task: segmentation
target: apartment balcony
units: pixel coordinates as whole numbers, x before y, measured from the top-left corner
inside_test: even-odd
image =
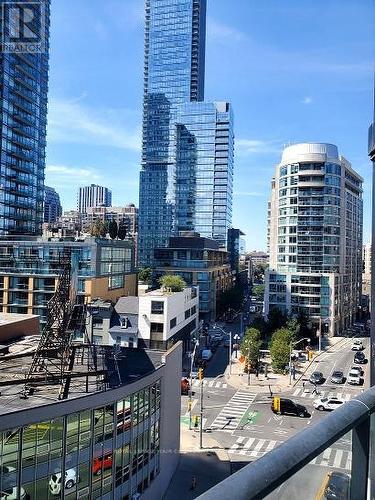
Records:
[[[306,428],[254,462],[249,464],[200,496],[197,500],[225,500],[232,497],[238,500],[252,500],[264,498],[273,493],[277,499],[277,489],[287,480],[310,463],[311,461],[350,431],[352,431],[352,457],[350,475],[350,500],[364,500],[375,497],[371,494],[367,496],[368,482],[370,478],[372,491],[374,488],[374,481],[373,472],[370,468],[370,419],[375,410],[375,388],[374,386],[356,398],[349,401],[322,419],[316,424]],[[304,494],[304,485],[296,483],[296,487],[300,492],[302,498]],[[318,498],[325,498],[323,490]]]

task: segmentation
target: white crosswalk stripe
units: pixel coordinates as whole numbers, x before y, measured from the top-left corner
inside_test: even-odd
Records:
[[[310,462],[312,464],[321,466],[330,467],[341,469],[350,470],[351,468],[351,451],[340,449],[331,448],[327,448],[324,452]]]
[[[329,398],[336,397],[345,401],[349,400],[355,395],[348,393],[338,393],[330,391],[330,392],[318,389],[318,394],[313,393],[313,388],[309,389],[298,388],[293,392],[292,396],[300,398],[304,398],[317,399],[323,397],[327,397]]]
[[[256,394],[239,390],[229,401],[224,407],[211,425],[211,429],[229,432],[234,431],[238,426],[251,403],[255,400]]]
[[[227,383],[224,383],[220,381],[210,380],[204,379],[203,382],[203,386],[205,387],[216,388],[220,388],[224,389],[228,387]],[[200,385],[200,381],[196,379],[195,378],[192,382],[192,386],[195,387],[199,387]]]
[[[270,451],[281,443],[280,441],[263,439],[252,438],[238,437],[235,443],[231,447],[228,451],[229,454],[235,454],[257,458],[262,456],[266,453]]]

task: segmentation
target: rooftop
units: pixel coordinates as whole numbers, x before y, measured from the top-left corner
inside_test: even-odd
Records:
[[[65,378],[68,382],[67,399],[72,399],[86,396],[97,392],[101,392],[131,383],[155,371],[163,365],[165,352],[134,348],[103,346],[73,345],[71,349],[73,362],[71,371],[66,373]],[[20,352],[2,355],[0,365],[0,415],[59,402],[60,385],[45,382],[43,373],[31,382],[26,379],[33,358],[28,348]],[[34,390],[25,398],[23,394],[25,383]],[[96,370],[93,366],[93,354],[97,361]]]
[[[0,311],[0,327],[6,326],[14,323],[21,322],[31,319],[39,319],[39,315],[28,314],[6,313],[1,313]]]

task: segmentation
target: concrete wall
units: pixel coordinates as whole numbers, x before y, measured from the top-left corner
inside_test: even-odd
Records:
[[[35,315],[30,316],[14,314],[0,314],[0,343],[22,336],[35,335],[39,335],[39,317]],[[5,324],[1,322],[5,320]]]

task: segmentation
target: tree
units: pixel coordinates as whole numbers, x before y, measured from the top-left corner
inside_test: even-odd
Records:
[[[186,286],[186,283],[180,276],[167,274],[167,275],[162,276],[159,280],[160,285],[166,290],[173,292],[179,292],[183,290]]]
[[[262,344],[261,338],[259,330],[252,328],[247,328],[241,343],[240,351],[242,355],[246,358],[247,365],[253,366],[253,367],[257,365],[259,358],[259,351]]]
[[[125,239],[127,232],[127,230],[125,224],[121,222],[118,227],[118,239],[123,240]]]
[[[285,326],[287,321],[287,315],[277,307],[273,307],[269,309],[267,325],[268,323],[268,331],[271,335],[274,331]]]
[[[143,267],[145,268],[140,268],[138,272],[138,276],[139,280],[146,284],[151,284],[152,278],[152,269],[149,267]]]
[[[296,337],[296,333],[284,327],[276,330],[272,336],[270,348],[270,353],[273,367],[276,371],[280,371],[285,369],[289,362],[290,356],[290,348],[291,342],[295,341]]]
[[[118,234],[118,226],[116,221],[115,220],[111,220],[113,221],[110,221],[108,228],[109,235],[111,239],[116,239]]]
[[[98,238],[102,237],[102,238],[106,236],[107,232],[107,227],[105,222],[104,222],[100,219],[96,219],[92,225],[91,226],[89,231],[91,236]]]
[[[257,284],[259,285],[254,285],[252,288],[252,294],[255,295],[258,300],[262,300],[264,299],[265,285],[261,284]]]

